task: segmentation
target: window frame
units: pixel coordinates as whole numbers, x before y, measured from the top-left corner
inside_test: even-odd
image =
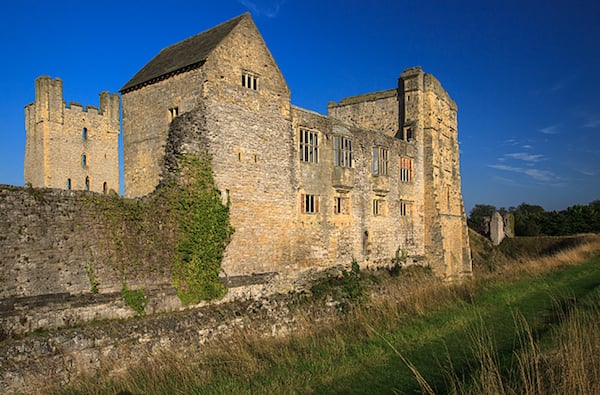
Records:
[[[246,70],[242,70],[241,86],[244,88],[251,90],[258,91],[259,89],[259,75],[253,72]]]
[[[386,216],[386,200],[381,197],[377,197],[373,199],[372,204],[372,213],[374,217],[382,217]]]
[[[373,176],[389,176],[389,152],[388,148],[380,146],[375,146],[372,150],[372,167],[371,172]]]
[[[299,158],[301,162],[319,164],[319,131],[303,127],[299,127]]]
[[[318,195],[301,193],[300,196],[300,210],[302,214],[318,214],[320,211],[320,198]]]
[[[414,175],[413,168],[414,170],[414,162],[413,158],[409,157],[405,157],[399,156],[399,178],[400,182],[407,183],[412,183]]]
[[[353,168],[353,163],[352,140],[348,138],[343,136],[335,135],[333,138],[333,151],[334,155],[333,160],[335,168],[336,167]]]
[[[348,215],[350,212],[350,200],[348,196],[342,195],[336,195],[338,196],[334,196],[333,209],[333,213],[336,215]]]
[[[404,200],[400,200],[399,203],[399,213],[400,217],[411,217],[412,215],[412,206],[413,202],[412,201]]]
[[[179,110],[178,106],[173,106],[175,107],[170,107],[168,111],[169,111],[169,121],[173,121],[178,115],[179,117]]]

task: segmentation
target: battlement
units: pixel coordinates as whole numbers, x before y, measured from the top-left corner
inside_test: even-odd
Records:
[[[35,123],[44,120],[64,123],[64,114],[65,110],[69,110],[73,112],[78,112],[108,117],[110,122],[114,124],[120,123],[120,97],[115,93],[111,94],[106,91],[100,92],[100,106],[92,105],[84,105],[78,102],[70,101],[67,105],[63,98],[63,81],[59,78],[52,79],[50,76],[41,76],[36,79],[35,85],[36,97],[35,101],[25,106],[26,112],[26,118],[29,116],[36,116]]]
[[[118,136],[120,132],[120,96],[106,92],[100,93],[100,106],[86,105],[73,101],[66,103],[63,98],[63,82],[60,78],[53,79],[48,76],[41,76],[35,80],[35,102],[28,104],[25,108],[26,140],[25,165],[25,181],[35,187],[46,187],[68,189],[79,189],[106,192],[119,189],[118,148]]]

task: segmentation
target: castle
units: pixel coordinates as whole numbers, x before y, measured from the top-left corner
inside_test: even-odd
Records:
[[[221,267],[228,276],[276,272],[284,275],[356,261],[365,266],[386,265],[398,253],[410,262],[430,265],[436,274],[449,279],[471,274],[471,259],[460,181],[456,105],[434,77],[417,67],[404,70],[393,89],[351,97],[329,104],[326,116],[290,104],[290,89],[249,14],[244,14],[162,50],[121,88],[125,198],[138,198],[153,192],[161,180],[170,124],[175,118],[190,114],[202,121],[192,124],[212,158],[212,171],[224,202],[229,202],[233,235]],[[39,187],[86,189],[98,192],[119,188],[117,142],[119,130],[119,98],[102,92],[100,111],[62,103],[61,81],[42,77],[36,81],[36,102],[26,108],[27,142],[25,165],[25,181]]]
[[[67,107],[62,96],[62,81],[44,76],[36,79],[36,101],[25,107],[26,142],[24,170],[25,182],[34,187],[85,190],[106,193],[111,190],[120,191],[119,176],[118,139],[120,127],[120,100],[118,95],[105,92],[100,93],[100,109],[92,106],[85,107],[72,101]]]

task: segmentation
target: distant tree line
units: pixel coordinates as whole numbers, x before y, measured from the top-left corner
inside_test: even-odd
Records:
[[[561,211],[546,211],[540,206],[523,203],[516,207],[502,208],[498,209],[493,205],[476,204],[471,211],[467,222],[470,228],[485,235],[487,229],[485,217],[491,217],[496,210],[504,216],[509,213],[515,217],[515,236],[537,236],[542,235],[553,236],[570,235],[580,233],[600,233],[600,200],[596,200],[587,205],[575,205]]]

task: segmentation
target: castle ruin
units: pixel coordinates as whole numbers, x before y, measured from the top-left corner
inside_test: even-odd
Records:
[[[38,188],[55,188],[71,190],[85,190],[103,193],[120,190],[119,171],[118,139],[120,128],[120,100],[118,95],[105,92],[100,93],[100,109],[93,106],[84,107],[72,101],[68,107],[62,97],[62,81],[58,78],[53,80],[45,75],[37,79],[35,85],[35,102],[25,106],[26,143],[24,169],[25,183]]]
[[[304,274],[357,262],[363,267],[388,267],[394,257],[402,257],[405,264],[428,265],[441,278],[453,279],[471,275],[471,257],[461,190],[456,105],[436,78],[417,67],[405,69],[392,89],[350,97],[328,105],[327,116],[291,104],[289,87],[249,14],[244,14],[162,50],[121,88],[125,199],[121,203],[135,203],[154,193],[169,173],[168,156],[206,151],[211,157],[212,173],[223,202],[229,205],[230,223],[235,230],[222,260],[220,277],[234,295],[247,284],[282,289],[271,285],[280,280],[289,284]],[[36,101],[25,108],[26,136],[25,179],[32,187],[56,188],[43,193],[33,188],[0,187],[0,203],[7,213],[0,221],[2,258],[0,300],[5,305],[3,322],[19,333],[87,320],[127,316],[120,292],[125,287],[145,290],[149,313],[181,308],[172,281],[168,249],[175,238],[167,224],[157,223],[143,229],[150,237],[139,234],[141,226],[130,228],[116,215],[105,212],[117,198],[86,193],[119,190],[118,166],[119,96],[103,92],[100,96],[100,109],[63,102],[61,80],[42,76],[36,80]],[[176,153],[171,140],[176,132],[181,137]],[[82,294],[90,296],[86,303],[79,302]]]
[[[327,117],[291,104],[289,87],[249,14],[245,14],[164,49],[122,87],[125,197],[138,197],[153,192],[160,180],[170,121],[181,114],[200,111],[204,120],[202,134],[212,159],[213,172],[219,189],[231,204],[231,222],[236,231],[228,248],[223,267],[228,274],[298,271],[307,268],[346,264],[354,259],[365,264],[385,264],[400,250],[416,261],[429,264],[439,276],[458,277],[471,274],[471,261],[460,181],[456,105],[435,78],[417,67],[405,70],[394,89],[351,97],[329,105]]]

